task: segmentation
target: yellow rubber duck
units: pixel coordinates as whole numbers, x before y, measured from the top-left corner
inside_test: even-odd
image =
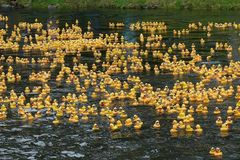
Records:
[[[29,87],[26,87],[25,90],[25,94],[29,94],[31,92]]]
[[[234,112],[232,106],[229,106],[227,110],[227,114],[230,115],[232,115]]]
[[[121,121],[119,120],[117,120],[116,124],[119,129],[123,127],[121,126],[123,126]]]
[[[7,107],[3,104],[0,109],[1,112],[6,112],[7,111]]]
[[[123,111],[120,113],[120,117],[123,118],[127,118],[128,115],[127,114],[125,111]]]
[[[226,122],[224,122],[228,125],[234,124],[233,123],[233,121],[231,116],[228,116]]]
[[[11,109],[15,109],[17,105],[16,106],[16,102],[12,102],[11,104],[10,102],[10,107]]]
[[[34,116],[30,113],[27,113],[27,120],[30,121],[34,120]]]
[[[75,115],[71,114],[69,118],[69,122],[73,123],[77,123],[79,120],[78,115]]]
[[[96,92],[92,92],[91,96],[93,99],[97,98],[97,96]]]
[[[202,110],[202,114],[204,114],[204,115],[208,114],[208,110],[207,106],[204,106]]]
[[[140,120],[138,120],[134,125],[134,129],[136,130],[140,130],[142,128],[143,122]]]
[[[111,116],[108,117],[110,123],[115,123],[115,119]]]
[[[193,106],[190,106],[188,110],[189,115],[190,114],[193,114],[194,113],[194,109]]]
[[[60,122],[61,121],[57,118],[55,118],[52,123],[55,125],[58,125]]]
[[[176,134],[178,132],[177,128],[178,130],[178,125],[174,124],[170,130],[171,135],[172,134]]]
[[[178,124],[178,128],[181,129],[185,129],[186,125],[182,122],[184,121],[180,121]]]
[[[196,127],[195,132],[198,133],[202,133],[203,130],[199,124],[197,124]]]
[[[27,120],[28,117],[26,113],[20,115],[22,120]]]
[[[110,130],[114,132],[115,131],[119,130],[118,126],[113,124],[114,123],[110,123]]]
[[[221,132],[228,132],[229,130],[228,124],[224,123],[224,125],[223,123],[220,129]]]
[[[216,148],[214,154],[212,154],[216,157],[221,157],[223,154],[221,150],[219,149],[221,148]]]
[[[136,122],[141,119],[136,115],[134,115],[133,118],[133,122]]]
[[[125,126],[127,127],[131,127],[133,123],[132,124],[132,119],[131,118],[127,118],[125,121]]]
[[[222,118],[219,116],[216,121],[216,125],[219,126],[221,126],[223,123]]]
[[[84,122],[88,121],[88,119],[89,119],[87,115],[83,115],[81,118],[81,120],[85,121]]]
[[[0,119],[3,120],[7,118],[7,113],[3,111],[1,111],[0,114]]]
[[[180,119],[184,119],[185,117],[185,112],[180,112],[177,118]]]
[[[95,132],[100,130],[99,126],[95,123],[92,128],[92,131],[96,131]]]
[[[187,124],[189,125],[186,125],[185,131],[190,133],[194,131],[192,127],[190,126],[192,125]]]
[[[41,118],[42,116],[41,112],[39,110],[35,115],[35,119]]]
[[[158,119],[157,122],[156,120],[153,126],[154,129],[160,129],[160,123]]]
[[[219,108],[217,107],[215,107],[214,113],[215,115],[219,115],[221,112]]]
[[[212,146],[209,152],[210,155],[214,155],[215,151],[215,148],[213,147]]]

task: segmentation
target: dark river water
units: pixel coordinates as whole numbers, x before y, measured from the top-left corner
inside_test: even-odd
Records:
[[[13,115],[5,120],[0,121],[0,159],[184,159],[215,159],[209,155],[209,151],[212,146],[220,147],[223,152],[223,159],[240,159],[240,121],[236,120],[228,137],[222,137],[218,129],[215,124],[215,116],[209,113],[206,117],[195,115],[195,121],[200,124],[204,130],[203,134],[200,137],[194,134],[190,136],[185,135],[177,137],[172,137],[169,132],[173,118],[172,116],[162,115],[157,115],[154,108],[143,106],[131,107],[126,103],[119,102],[118,106],[123,106],[129,115],[138,114],[144,123],[143,129],[139,132],[135,132],[134,129],[126,129],[116,132],[110,132],[106,127],[98,132],[92,132],[91,129],[94,122],[99,121],[104,125],[104,121],[99,118],[91,118],[88,123],[71,124],[66,122],[56,126],[52,124],[53,117],[43,118],[39,120],[29,123],[20,120]],[[119,32],[127,41],[134,42],[139,41],[139,33],[129,30],[130,23],[141,21],[165,21],[168,25],[168,33],[164,36],[166,44],[171,44],[174,42],[183,42],[188,45],[195,43],[199,43],[200,38],[206,33],[200,32],[195,32],[188,36],[177,38],[172,38],[172,30],[186,28],[190,22],[201,22],[206,24],[208,22],[240,22],[240,12],[236,11],[232,12],[228,11],[193,11],[149,10],[103,10],[93,11],[89,10],[79,11],[70,11],[14,10],[0,10],[0,14],[8,15],[10,30],[13,25],[21,21],[33,22],[36,17],[46,28],[46,24],[51,20],[60,20],[59,27],[63,27],[67,21],[68,24],[74,23],[77,18],[81,27],[86,31],[87,22],[91,21],[94,34],[103,33]],[[222,52],[212,58],[210,63],[205,60],[210,48],[215,46],[215,42],[229,42],[233,47],[233,60],[239,60],[238,48],[240,44],[239,31],[231,30],[222,31],[214,30],[212,37],[208,38],[205,48],[199,49],[199,54],[203,56],[203,63],[210,64],[228,64],[229,60],[227,59],[226,54]],[[157,76],[152,73],[136,74],[141,77],[142,81],[152,84],[154,88],[162,88],[167,85],[171,88],[178,78],[180,80],[190,81],[195,83],[199,81],[199,77],[194,74],[186,74],[181,77],[175,78],[169,74],[161,74]],[[29,75],[32,71],[45,70],[49,70],[49,67],[43,68],[33,67],[29,65],[25,66],[19,66],[13,65],[16,72],[22,74],[22,79],[21,83],[8,85],[8,91],[13,89],[18,93],[23,92],[25,87],[33,85],[27,79]],[[70,92],[74,93],[74,89],[66,85],[60,86],[56,86],[54,78],[49,81],[51,88],[51,97],[58,98]],[[229,105],[234,106],[236,102],[231,98],[218,105],[214,102],[210,102],[209,112],[213,112],[215,106],[222,107],[224,111]],[[123,22],[127,26],[120,30],[112,29],[108,29],[108,22]],[[24,57],[41,57],[37,54],[27,55],[21,52],[17,53],[0,53],[1,54]],[[94,62],[94,58],[86,54],[82,54],[81,62],[91,64]],[[161,126],[161,130],[155,130],[151,127],[156,120],[160,120]],[[71,57],[67,57],[66,65],[72,66]],[[126,75],[113,75],[121,79],[126,79]],[[150,58],[148,59],[151,64],[156,63]],[[233,82],[235,85],[240,84],[238,80]],[[6,66],[8,64],[0,64]],[[223,116],[227,114],[224,112]]]

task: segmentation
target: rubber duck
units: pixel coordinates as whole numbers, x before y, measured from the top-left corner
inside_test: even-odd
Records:
[[[196,127],[195,132],[198,133],[202,133],[203,130],[199,124],[197,124]]]
[[[95,123],[92,128],[92,132],[93,130],[95,132],[100,130],[99,126]]]
[[[58,125],[60,122],[58,118],[55,118],[52,123],[55,125]]]
[[[119,129],[123,127],[121,126],[123,126],[121,121],[119,120],[117,120],[116,124]]]
[[[200,44],[203,46],[205,43],[205,41],[202,37],[200,40]]]
[[[0,109],[1,112],[6,112],[7,111],[7,107],[3,104]]]
[[[136,115],[134,115],[133,118],[133,122],[136,122],[141,119]]]
[[[211,37],[211,33],[209,32],[207,32],[207,37]]]
[[[75,115],[71,114],[69,118],[69,122],[73,123],[77,123],[79,120],[78,115]]]
[[[208,110],[207,106],[204,106],[202,110],[202,114],[204,114],[204,115],[208,114]]]
[[[123,111],[120,113],[120,117],[124,119],[125,117],[126,119],[128,115],[127,114],[125,111]]]
[[[224,125],[223,123],[220,129],[221,132],[228,132],[229,130],[228,124],[224,123]]]
[[[34,118],[32,114],[30,113],[25,114],[27,115],[27,120],[30,121],[34,120]]]
[[[143,122],[142,122],[139,120],[135,122],[134,127],[135,130],[140,130],[142,128]]]
[[[188,132],[193,132],[194,131],[192,127],[190,126],[192,125],[187,124],[189,125],[186,125],[185,131]]]
[[[35,119],[41,118],[42,116],[41,112],[39,110],[35,115]]]
[[[185,129],[186,126],[181,120],[178,124],[178,128],[181,129]]]
[[[91,96],[93,99],[97,98],[97,96],[96,92],[92,92]]]
[[[17,107],[16,102],[12,102],[11,104],[10,102],[10,107],[11,109],[15,109]]]
[[[234,117],[238,118],[239,116],[240,118],[240,108],[238,107],[239,105],[237,103],[237,106],[234,110]]]
[[[177,128],[178,130],[178,125],[175,124],[175,126],[174,124],[170,130],[171,135],[172,134],[176,134],[178,132]]]
[[[228,116],[226,122],[224,122],[228,125],[234,124],[233,123],[233,121],[231,116]]]
[[[108,117],[110,123],[114,123],[115,121],[115,119],[111,116]]]
[[[7,118],[7,112],[3,111],[1,111],[0,114],[0,119],[3,120]]]
[[[232,106],[229,106],[227,110],[227,114],[230,115],[232,115],[234,112]]]
[[[190,106],[187,112],[190,114],[193,114],[195,112],[193,106]]]
[[[221,149],[217,147],[215,150],[214,154],[212,154],[216,157],[221,157],[223,154],[221,150],[219,150]]]
[[[217,115],[221,113],[220,109],[217,107],[215,107],[214,114]]]
[[[28,86],[27,88],[26,86],[25,90],[25,94],[29,94],[31,92]]]
[[[132,122],[131,118],[127,118],[125,121],[125,126],[127,127],[131,127],[132,126]]]
[[[87,119],[89,119],[87,115],[83,115],[81,118],[81,120],[85,122],[89,120]]]
[[[201,104],[199,105],[198,105],[195,111],[198,113],[202,113],[203,107]]]
[[[219,126],[221,126],[223,123],[222,118],[219,116],[216,121],[216,125]]]
[[[215,151],[215,148],[213,147],[212,146],[209,152],[210,155],[214,155]]]
[[[56,113],[57,118],[58,117],[62,117],[63,115],[63,110],[62,109],[58,109]]]
[[[160,129],[160,124],[158,119],[157,122],[156,120],[153,126],[154,129]]]
[[[181,111],[178,116],[177,118],[180,119],[184,119],[185,117],[185,112]]]
[[[113,124],[114,123],[110,123],[110,130],[113,132],[119,130],[118,126]]]
[[[28,118],[26,113],[22,114],[20,116],[22,120],[27,120],[27,118]]]

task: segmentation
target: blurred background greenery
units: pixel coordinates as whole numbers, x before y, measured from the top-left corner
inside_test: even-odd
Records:
[[[47,8],[51,6],[53,7],[66,8],[76,8],[74,9],[83,8],[156,8],[179,9],[220,9],[235,10],[240,9],[240,0],[0,0],[0,4],[3,5],[15,4],[20,7],[44,8]]]

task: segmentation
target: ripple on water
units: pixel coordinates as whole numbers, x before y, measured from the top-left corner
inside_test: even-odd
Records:
[[[20,137],[22,138],[16,138],[16,142],[19,143],[24,143],[31,142],[33,140],[29,138],[24,138]]]
[[[6,155],[2,156],[1,155],[1,159],[6,160],[12,160],[14,158],[11,156],[4,156]]]
[[[7,151],[8,150],[4,148],[0,148],[0,155],[4,155],[8,154]]]
[[[12,128],[11,131],[14,132],[19,132],[23,130],[20,128]]]
[[[4,123],[0,123],[0,127],[6,127],[8,125]]]
[[[31,157],[26,158],[29,160],[36,160],[37,158],[31,156]]]
[[[87,146],[87,143],[85,142],[78,144],[82,147]]]
[[[54,145],[52,144],[54,143],[50,142],[49,141],[48,146],[52,147]]]
[[[20,126],[22,128],[32,128],[32,126],[27,124]]]
[[[30,157],[35,157],[37,155],[38,151],[34,150],[25,151],[18,148],[8,148],[7,151],[9,154],[14,155],[23,155],[28,157],[32,156]]]
[[[20,154],[22,154],[28,157],[34,157],[36,156],[38,152],[34,150],[30,151],[21,151]],[[35,158],[35,159],[36,159],[37,158]]]
[[[34,135],[32,136],[36,138],[47,137],[51,137],[51,135],[50,134],[44,133],[44,134],[38,135]]]
[[[41,147],[45,147],[46,145],[43,141],[39,141],[33,144],[36,144],[34,145]]]
[[[61,153],[63,157],[77,158],[84,158],[85,156],[85,155],[78,153],[77,153],[73,151],[62,151]]]

